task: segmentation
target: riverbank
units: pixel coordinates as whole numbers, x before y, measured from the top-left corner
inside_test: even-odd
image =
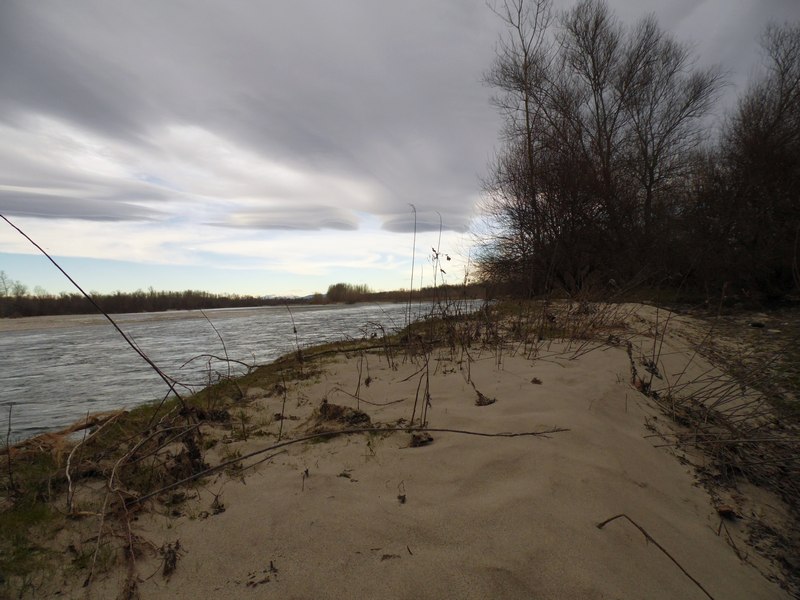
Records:
[[[369,303],[304,305],[288,307],[284,305],[272,306],[241,307],[186,310],[173,310],[117,314],[111,315],[114,320],[121,323],[148,323],[164,321],[197,320],[207,320],[205,318],[250,317],[262,314],[279,312],[288,315],[293,312],[299,312],[334,310],[338,308],[355,308],[367,306],[397,306],[399,303],[382,303],[369,302]],[[0,332],[10,332],[33,331],[108,324],[108,318],[101,314],[48,315],[12,318],[0,318]]]
[[[24,318],[36,316],[65,316],[95,314],[99,305],[109,315],[178,311],[278,307],[334,306],[338,304],[379,303],[425,303],[440,302],[448,299],[479,300],[486,298],[486,289],[479,284],[457,285],[441,285],[409,291],[403,290],[372,292],[367,286],[339,283],[329,287],[326,294],[316,293],[301,297],[295,296],[251,296],[215,294],[197,290],[173,291],[147,291],[105,293],[92,293],[92,303],[82,294],[73,292],[56,295],[46,293],[33,295],[22,293],[11,295],[0,295],[0,320],[7,318]],[[26,288],[19,282],[7,282],[6,288],[10,289],[21,286],[20,291]]]
[[[579,308],[571,315],[552,309],[522,335],[516,319],[466,321],[458,328],[435,329],[437,344],[427,343],[425,329],[403,339],[375,339],[347,349],[332,346],[285,359],[277,370],[243,379],[199,400],[206,417],[196,425],[200,463],[214,469],[186,488],[166,480],[146,493],[136,491],[142,471],[112,463],[98,476],[75,477],[70,520],[42,546],[63,554],[60,569],[26,575],[32,598],[61,592],[62,597],[89,597],[194,598],[454,597],[557,598],[645,597],[650,598],[791,598],[776,545],[769,546],[766,530],[792,536],[791,510],[773,493],[739,480],[735,488],[707,477],[714,462],[700,444],[677,444],[689,431],[666,416],[662,399],[670,392],[698,396],[692,386],[722,375],[695,352],[700,322],[641,307]],[[166,463],[191,465],[191,451],[165,437]],[[131,442],[123,456],[152,461]],[[62,447],[60,465],[78,455]],[[224,407],[225,414],[211,415],[212,406]],[[761,553],[752,546],[760,530]]]
[[[168,389],[161,378],[135,353],[102,315],[0,320],[0,416],[5,431],[11,409],[11,440],[16,441],[44,432],[66,427],[90,413],[129,409],[164,396]],[[179,392],[185,394],[198,390],[230,374],[241,374],[258,365],[268,364],[288,352],[320,344],[393,333],[403,327],[408,316],[408,304],[368,304],[301,307],[271,307],[115,315],[115,320],[126,333],[167,375],[180,383]],[[481,304],[463,302],[446,306],[452,315],[469,312],[478,308]],[[413,319],[420,319],[435,309],[429,304],[411,306]]]

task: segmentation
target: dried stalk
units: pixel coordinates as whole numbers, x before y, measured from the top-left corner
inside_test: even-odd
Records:
[[[9,483],[9,488],[12,492],[16,491],[16,486],[14,480],[12,463],[10,442],[11,432],[11,419],[13,403],[9,404],[8,417],[8,425],[6,439],[6,446],[7,464]]]
[[[216,334],[221,343],[225,357],[225,361],[227,364],[228,371],[227,375],[229,379],[231,376],[231,372],[230,365],[231,361],[229,358],[226,345],[224,340],[217,328],[203,310],[201,309],[201,313],[206,320],[212,328]]]
[[[65,469],[65,475],[68,482],[67,505],[67,510],[68,514],[74,514],[74,506],[73,501],[74,495],[73,484],[71,476],[71,463],[74,455],[78,448],[88,441],[92,439],[102,431],[109,423],[113,422],[116,418],[125,413],[125,411],[119,411],[104,422],[93,432],[89,436],[85,436],[82,440],[73,447],[68,456]]]
[[[44,249],[5,216],[0,213],[0,217],[25,238],[45,256],[82,294],[111,324],[128,344],[159,376],[169,387],[169,392],[173,393],[178,399],[185,410],[187,407],[185,401],[175,388],[176,382],[162,371],[133,341],[120,327],[112,317],[100,307],[94,299],[86,292],[81,287]]]
[[[713,596],[691,575],[688,572],[668,551],[651,536],[645,529],[624,513],[622,513],[607,519],[596,525],[598,529],[603,529],[609,523],[620,518],[624,518],[637,528],[644,536],[647,541],[652,543],[660,550],[706,595],[709,599],[714,600]]]

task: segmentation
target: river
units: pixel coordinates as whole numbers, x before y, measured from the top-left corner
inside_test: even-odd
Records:
[[[0,427],[4,439],[8,426],[10,409],[11,441],[21,440],[45,431],[65,427],[92,413],[131,407],[163,397],[168,388],[161,378],[135,353],[102,315],[0,319]],[[297,348],[328,342],[369,337],[381,326],[390,334],[405,325],[407,305],[403,304],[359,304],[347,306],[338,305],[206,310],[207,320],[201,311],[178,311],[113,315],[114,320],[167,375],[196,390],[208,385],[210,372],[227,374],[227,363],[201,358],[184,363],[205,354],[231,358],[252,365],[265,364]],[[416,319],[430,309],[425,306],[412,307]],[[234,373],[244,373],[244,367],[235,365]]]

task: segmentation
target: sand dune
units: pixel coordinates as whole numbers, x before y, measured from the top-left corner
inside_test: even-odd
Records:
[[[692,468],[681,463],[653,432],[666,418],[630,384],[630,362],[625,346],[601,346],[576,356],[575,345],[551,344],[535,358],[507,349],[502,353],[475,350],[470,357],[444,350],[433,351],[426,372],[423,360],[398,357],[393,366],[380,354],[356,355],[328,364],[314,380],[292,384],[286,394],[284,440],[315,428],[315,412],[322,401],[367,412],[372,424],[393,424],[410,419],[416,398],[420,412],[426,373],[430,384],[429,427],[488,433],[530,433],[559,428],[568,429],[544,436],[488,437],[452,432],[431,432],[432,442],[414,448],[407,432],[341,435],[320,442],[290,445],[274,458],[242,473],[221,473],[201,485],[196,496],[180,505],[178,517],[146,512],[135,523],[136,532],[175,558],[175,571],[163,578],[163,556],[140,557],[137,566],[141,598],[533,598],[763,599],[791,597],[768,577],[773,568],[750,550],[742,561],[733,546],[743,543],[746,518],[725,523],[730,535],[723,533],[716,502],[699,483]],[[268,417],[282,411],[284,398],[250,389],[251,414],[273,433],[279,425]],[[109,598],[122,588],[126,573],[120,570],[95,582],[87,594]],[[229,458],[271,445],[275,438],[253,438],[221,445]],[[668,339],[664,354],[687,362],[691,356],[678,337]],[[478,392],[495,403],[477,406]],[[694,357],[691,369],[708,368]],[[597,524],[624,513],[600,529]],[[264,457],[243,460],[245,466]]]

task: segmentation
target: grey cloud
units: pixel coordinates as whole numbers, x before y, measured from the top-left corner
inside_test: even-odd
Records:
[[[327,229],[346,231],[357,230],[358,222],[354,215],[349,211],[323,206],[305,205],[300,209],[289,207],[276,207],[251,211],[238,211],[231,213],[227,220],[209,223],[214,226],[248,229],[273,230],[294,230],[303,231]]]
[[[156,220],[164,216],[162,212],[126,202],[111,202],[99,199],[80,199],[48,194],[8,192],[0,190],[0,205],[3,214],[10,216],[37,217],[42,218],[62,218],[79,219],[93,221],[111,221]]]
[[[5,90],[0,99],[0,118],[13,119],[21,111],[41,111],[133,144],[146,144],[149,132],[161,122],[196,123],[266,156],[301,167],[374,182],[385,189],[377,214],[390,213],[404,206],[404,198],[428,195],[444,182],[473,190],[485,161],[486,148],[494,143],[496,126],[487,91],[479,85],[480,74],[491,57],[495,26],[482,2],[369,4],[354,3],[270,4],[238,2],[215,5],[151,2],[113,4],[85,1],[77,8],[56,3],[12,3],[4,19],[0,56]],[[433,149],[440,162],[417,164],[419,144]],[[374,147],[391,147],[400,160],[390,161]],[[429,207],[447,213],[454,209],[445,202]]]
[[[469,227],[469,220],[466,216],[445,221],[444,219],[440,222],[437,214],[417,214],[416,223],[413,214],[394,216],[385,218],[382,224],[382,229],[395,233],[409,233],[414,231],[421,232],[430,232],[439,231],[439,229],[460,232],[466,232]]]
[[[491,92],[480,84],[481,75],[491,62],[500,24],[482,0],[378,2],[337,1],[283,2],[232,1],[216,3],[152,0],[113,3],[102,0],[80,0],[74,3],[5,1],[0,18],[0,120],[18,128],[29,113],[48,114],[129,145],[132,153],[160,154],[153,135],[163,124],[197,125],[270,160],[282,162],[300,170],[362,181],[379,190],[370,209],[389,231],[411,231],[414,223],[402,215],[411,200],[421,211],[440,211],[445,229],[462,230],[468,225],[471,204],[497,137],[500,122],[489,103]],[[746,8],[733,15],[728,0],[610,0],[610,5],[627,24],[651,11],[683,41],[696,41],[706,60],[736,70],[746,60],[741,48],[755,39],[767,19],[797,18],[796,0],[767,0],[736,3]],[[307,207],[300,203],[278,215],[257,211],[218,223],[227,226],[268,227],[352,229],[358,225],[354,215],[336,211],[310,216]],[[38,172],[13,171],[0,165],[0,182],[12,176],[18,185],[37,185]],[[418,230],[438,230],[438,217],[418,221]],[[728,28],[709,36],[710,22],[725,17]],[[137,192],[122,185],[118,199]],[[168,194],[153,192],[155,201],[168,201]],[[557,9],[573,5],[573,1],[557,0]],[[76,214],[92,213],[76,204]]]
[[[81,43],[81,33],[64,28],[65,23],[55,13],[52,19],[41,18],[48,10],[48,6],[14,2],[4,7],[0,30],[0,75],[3,82],[3,92],[0,96],[0,116],[11,121],[21,113],[36,112],[56,116],[108,135],[135,140],[141,131],[141,125],[148,119],[147,105],[142,96],[142,87],[135,74],[109,59],[103,48],[93,47],[91,32]]]
[[[165,219],[168,215],[155,207],[179,196],[174,192],[147,182],[107,176],[73,170],[62,164],[18,156],[0,149],[0,213],[43,218],[70,218],[100,221],[155,220]]]

